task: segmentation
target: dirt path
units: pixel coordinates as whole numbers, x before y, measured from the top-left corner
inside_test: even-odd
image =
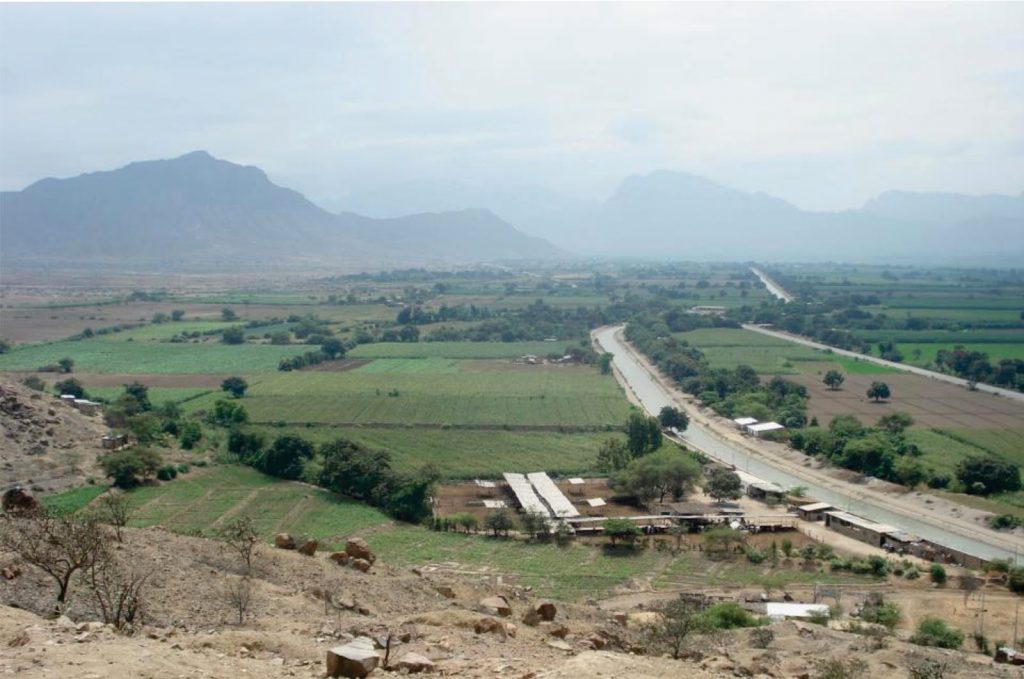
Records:
[[[819,343],[802,337],[752,324],[742,324],[744,329],[774,338],[788,341],[814,349],[831,351],[835,354],[868,362],[967,388],[970,388],[969,381],[949,375],[906,364],[889,361],[879,358]],[[1024,402],[1024,392],[1019,392],[981,383],[976,383],[975,388],[980,391]]]
[[[622,339],[616,335],[616,340],[675,404],[685,410],[691,419],[691,424],[730,448],[741,452],[763,464],[771,466],[807,483],[828,489],[860,504],[871,506],[931,526],[933,530],[949,535],[959,535],[986,544],[1011,557],[1015,550],[1024,552],[1024,538],[1008,534],[1001,534],[978,526],[974,521],[982,514],[958,504],[931,497],[920,499],[911,493],[896,496],[876,490],[863,484],[855,484],[838,477],[835,470],[814,468],[815,461],[784,446],[744,437],[736,429],[733,423],[700,407],[693,398],[680,392],[659,371]],[[622,380],[622,373],[616,370],[616,376]],[[608,332],[607,327],[594,332]],[[632,391],[633,387],[625,382],[628,390]],[[679,441],[685,445],[693,442]]]

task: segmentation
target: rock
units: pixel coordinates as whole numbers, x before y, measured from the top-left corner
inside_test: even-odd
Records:
[[[20,575],[20,570],[15,567],[4,567],[0,573],[4,579],[8,580],[12,580]]]
[[[365,573],[369,571],[372,565],[370,561],[361,558],[353,559],[351,563],[353,567],[360,571]]]
[[[374,649],[373,641],[365,637],[358,637],[343,645],[334,647],[328,650],[326,659],[327,677],[337,677],[360,678],[365,677],[378,667],[380,660],[380,656]]]
[[[623,626],[627,625],[628,618],[627,613],[617,612],[613,614],[613,618],[615,622]]]
[[[572,648],[568,643],[562,640],[556,640],[554,641],[550,641],[546,644],[550,647],[559,650],[571,652]]]
[[[5,513],[18,514],[34,514],[41,510],[41,506],[36,498],[27,490],[19,485],[9,489],[4,493],[0,502]]]
[[[333,597],[333,602],[336,606],[348,610],[356,608],[356,602],[353,596],[346,593],[341,593]]]
[[[298,552],[307,556],[315,556],[318,546],[318,541],[314,539],[307,539],[298,548]]]
[[[491,617],[484,617],[474,621],[474,632],[478,634],[492,633],[496,633],[502,636],[506,636],[506,629],[502,621]]]
[[[588,641],[591,646],[594,650],[601,650],[607,645],[607,641],[604,637],[599,634],[594,633],[588,637]]]
[[[555,604],[549,601],[544,601],[537,606],[535,610],[544,621],[551,621],[555,618],[557,611]]]
[[[351,538],[347,541],[345,551],[353,558],[367,560],[371,565],[375,562],[376,557],[364,540],[360,538]]]
[[[491,613],[506,617],[510,616],[512,612],[508,602],[504,596],[498,595],[482,599],[479,604]]]
[[[456,594],[454,590],[451,586],[445,585],[435,585],[435,590],[444,597],[450,599],[456,598]]]
[[[432,673],[435,669],[435,664],[428,658],[417,653],[408,652],[401,657],[394,666],[399,671],[405,671],[411,674],[416,673]]]
[[[87,641],[91,638],[91,634],[88,632],[83,632],[78,634],[73,637],[76,642],[81,643]]]
[[[551,627],[548,631],[548,634],[555,637],[564,639],[569,633],[569,628],[564,625],[559,625]]]
[[[77,626],[71,619],[64,615],[60,615],[55,621],[58,626],[68,630],[77,631]]]
[[[274,542],[276,547],[280,549],[286,549],[290,550],[295,549],[296,546],[294,538],[288,533],[280,533],[275,535]]]
[[[96,632],[102,630],[104,627],[104,623],[97,621],[86,622],[80,623],[76,626],[76,630],[80,632]]]
[[[530,626],[536,626],[541,620],[541,616],[535,609],[530,609],[523,615],[522,620],[523,624]]]
[[[518,630],[517,626],[510,622],[504,623],[504,628],[505,634],[509,637],[516,637]]]
[[[340,565],[344,566],[349,564],[351,557],[345,552],[335,552],[330,554],[328,558],[334,562]]]

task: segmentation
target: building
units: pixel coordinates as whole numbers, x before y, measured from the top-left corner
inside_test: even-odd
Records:
[[[765,612],[768,618],[774,622],[792,618],[801,619],[809,619],[813,617],[822,615],[829,616],[829,607],[825,604],[809,604],[778,602],[767,602],[765,605]]]
[[[825,512],[833,508],[830,504],[823,502],[814,503],[795,507],[796,514],[802,519],[808,521],[820,521],[824,519]]]
[[[773,498],[781,501],[785,496],[785,490],[780,486],[774,483],[766,481],[741,470],[734,471],[740,479],[742,491],[751,498],[762,500]]]
[[[825,511],[825,525],[835,531],[876,547],[883,547],[888,533],[899,533],[898,529],[890,525],[877,523],[843,511]]]
[[[700,315],[724,315],[727,311],[726,307],[713,305],[698,305],[690,308],[688,313]]]
[[[86,399],[75,399],[73,403],[75,408],[84,414],[91,415],[98,413],[101,407],[100,404]]]
[[[757,424],[758,422],[757,418],[747,417],[740,417],[733,420],[739,430],[744,431],[748,427]]]
[[[784,430],[784,426],[776,422],[766,422],[747,425],[745,430],[750,434],[759,437],[769,433]]]

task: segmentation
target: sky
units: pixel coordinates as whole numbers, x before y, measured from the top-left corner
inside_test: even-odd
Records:
[[[587,199],[606,198],[627,175],[667,169],[698,173],[731,187],[774,194],[806,209],[852,209],[886,189],[1020,194],[1024,181],[1024,4],[941,3],[515,4],[231,4],[0,5],[0,189],[17,190],[45,176],[61,177],[204,149],[220,158],[261,167],[274,180],[328,206],[349,194],[403,182],[455,182],[473,185],[539,186]]]

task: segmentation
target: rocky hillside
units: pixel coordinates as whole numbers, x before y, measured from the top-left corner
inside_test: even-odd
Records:
[[[527,589],[495,581],[468,580],[454,574],[436,575],[428,569],[397,569],[377,559],[366,571],[340,564],[340,556],[259,546],[254,561],[252,599],[242,624],[227,592],[241,582],[241,559],[219,542],[175,535],[158,528],[126,531],[125,543],[115,550],[119,562],[150,577],[144,593],[144,621],[130,636],[102,624],[82,582],[75,586],[67,616],[54,620],[39,616],[53,606],[53,581],[9,554],[0,554],[5,576],[0,581],[0,673],[39,678],[72,670],[77,677],[323,677],[331,648],[360,649],[362,661],[378,665],[371,676],[422,669],[447,676],[536,678],[557,677],[705,678],[743,676],[816,677],[822,661],[860,659],[866,663],[864,676],[906,676],[909,665],[926,661],[947,667],[944,677],[1012,676],[980,656],[917,648],[893,640],[879,649],[866,637],[796,623],[773,624],[774,638],[765,649],[753,647],[750,629],[701,637],[683,661],[648,654],[642,630],[651,613],[642,610],[607,612],[594,603],[546,605]],[[372,533],[365,538],[372,551]]]
[[[0,382],[0,477],[5,488],[11,485],[23,485],[38,493],[48,494],[83,485],[88,476],[97,474],[96,461],[102,449],[100,439],[108,431],[100,415],[88,416],[63,403],[52,394],[33,390],[13,381],[4,380]]]

